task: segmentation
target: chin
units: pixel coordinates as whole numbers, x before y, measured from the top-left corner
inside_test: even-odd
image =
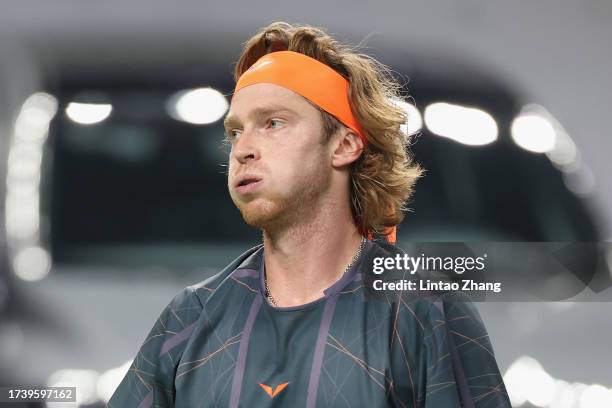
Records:
[[[280,206],[272,202],[258,202],[258,200],[245,203],[235,203],[241,213],[244,220],[248,225],[261,229],[265,229],[271,226],[275,223],[279,221],[283,212],[282,206]]]

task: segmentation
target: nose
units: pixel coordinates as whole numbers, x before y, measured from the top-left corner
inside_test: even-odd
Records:
[[[256,136],[251,132],[246,132],[246,128],[242,133],[237,141],[233,144],[232,151],[232,155],[239,163],[244,164],[252,160],[258,160],[260,157],[259,147],[255,144],[256,140]]]

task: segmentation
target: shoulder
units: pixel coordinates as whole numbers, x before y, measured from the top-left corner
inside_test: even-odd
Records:
[[[203,281],[185,288],[176,295],[162,311],[136,355],[127,373],[109,402],[107,407],[141,406],[154,404],[156,406],[173,406],[174,396],[174,380],[179,362],[185,349],[197,327],[204,310],[209,299],[225,287],[222,283],[227,281],[232,272],[242,267],[250,267],[256,263],[259,246],[247,250],[218,273]]]
[[[187,287],[176,296],[174,301],[184,304],[190,304],[198,301],[201,309],[213,297],[223,292],[223,288],[230,278],[230,275],[239,269],[247,269],[256,270],[259,268],[263,252],[263,245],[260,244],[249,249],[238,256],[219,272],[202,281]]]
[[[191,329],[190,325],[198,320],[205,306],[211,297],[223,290],[224,284],[233,272],[240,269],[257,263],[260,246],[256,246],[246,251],[237,257],[219,272],[200,282],[186,287],[176,294],[162,312],[157,322],[163,332],[168,334],[168,327],[175,328],[170,333],[180,332],[180,329]]]

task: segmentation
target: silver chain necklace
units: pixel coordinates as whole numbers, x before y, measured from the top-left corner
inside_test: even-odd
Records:
[[[352,258],[350,262],[344,270],[341,276],[343,276],[355,263],[359,257],[367,241],[363,236],[361,242],[357,250]],[[273,297],[269,288],[266,274],[264,272],[264,276],[265,296],[270,304],[271,303],[274,307],[278,307],[277,303]]]

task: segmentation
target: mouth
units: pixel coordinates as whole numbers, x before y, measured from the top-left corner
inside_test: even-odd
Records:
[[[251,175],[244,175],[239,178],[235,184],[235,189],[238,193],[243,194],[249,193],[255,190],[262,182],[262,178],[257,176]]]

